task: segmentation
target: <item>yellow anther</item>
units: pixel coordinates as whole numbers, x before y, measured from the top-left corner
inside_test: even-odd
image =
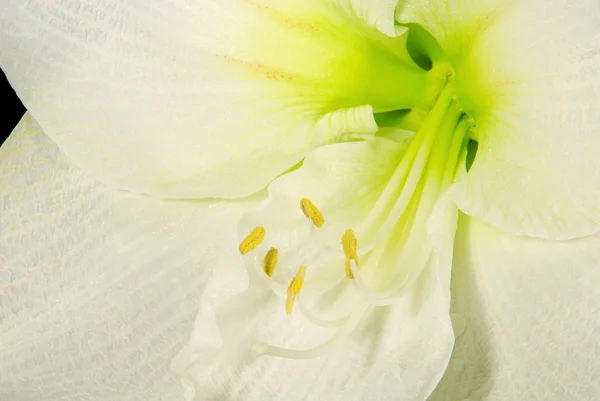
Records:
[[[304,215],[311,220],[316,227],[321,228],[324,224],[325,220],[322,214],[316,206],[307,198],[303,198],[300,202],[300,207]]]
[[[264,260],[263,269],[267,276],[272,277],[274,271],[276,267],[278,260],[278,249],[274,248],[270,248],[266,255],[265,256]]]
[[[344,232],[341,240],[342,246],[346,257],[345,266],[345,272],[346,276],[350,279],[354,279],[354,275],[351,269],[350,260],[353,259],[358,266],[358,261],[357,248],[358,244],[353,230],[349,229]]]
[[[345,263],[345,273],[348,279],[354,279],[354,275],[352,271],[350,262],[351,258],[347,257]]]
[[[285,305],[287,315],[290,315],[292,312],[295,300],[296,295],[299,293],[302,288],[304,280],[306,273],[306,266],[301,266],[298,271],[295,277],[291,280],[287,290],[286,307]]]
[[[257,247],[261,244],[265,237],[265,229],[261,226],[256,226],[244,240],[240,243],[239,250],[241,254],[245,254],[251,251]]]
[[[358,264],[357,248],[358,244],[353,230],[349,229],[344,232],[341,240],[343,249],[346,256],[348,258],[354,259],[357,264]]]

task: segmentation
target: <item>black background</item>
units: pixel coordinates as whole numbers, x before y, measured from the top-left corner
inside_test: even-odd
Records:
[[[0,118],[0,145],[8,137],[25,112],[25,109],[8,82],[3,72],[0,69],[0,103],[1,107]]]

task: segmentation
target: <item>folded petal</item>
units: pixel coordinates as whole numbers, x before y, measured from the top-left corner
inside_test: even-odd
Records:
[[[567,239],[591,234],[600,230],[600,160],[597,156],[600,140],[600,10],[596,0],[572,2],[539,0],[511,1],[492,0],[478,1],[437,1],[411,0],[396,14],[400,22],[421,24],[438,42],[455,68],[459,99],[465,110],[476,122],[476,138],[479,142],[477,156],[468,175],[456,187],[455,200],[462,211],[507,232],[551,239]]]
[[[455,349],[447,372],[431,401],[451,401],[464,399],[497,401],[514,400],[532,401],[593,400],[600,394],[600,349],[598,340],[600,333],[600,239],[597,235],[575,240],[559,242],[513,237],[466,216],[460,218],[456,242],[452,283],[453,304],[451,309],[457,337]]]
[[[377,129],[372,112],[409,107],[420,102],[427,74],[411,61],[405,47],[406,36],[392,37],[394,1],[318,0],[211,0],[195,2],[185,0],[152,2],[111,0],[98,4],[92,2],[13,0],[3,3],[0,19],[0,63],[20,97],[45,130],[71,159],[103,181],[125,189],[166,197],[239,197],[254,193],[301,160],[312,149],[348,133],[371,134]],[[333,120],[329,114],[345,110]]]
[[[221,251],[236,242],[236,222],[248,202],[219,202],[162,201],[113,190],[97,183],[71,164],[28,114],[0,150],[0,333],[0,399],[7,400],[161,400],[180,400],[182,396],[180,381],[170,370],[170,361],[188,340],[202,289],[213,265],[228,263],[228,254]]]
[[[448,285],[441,277],[448,277],[450,253],[446,248],[444,256],[434,256],[413,288],[401,302],[384,308],[369,309],[360,316],[360,323],[348,337],[337,340],[335,347],[320,356],[302,360],[271,356],[256,357],[251,352],[253,345],[266,339],[280,347],[295,349],[312,348],[337,336],[335,330],[326,330],[311,323],[300,314],[285,316],[281,300],[273,295],[268,288],[258,286],[260,280],[251,283],[251,290],[234,298],[219,309],[218,321],[223,340],[221,347],[210,345],[200,333],[206,330],[198,324],[190,346],[184,349],[175,361],[174,368],[181,373],[188,392],[188,400],[205,399],[234,400],[278,400],[285,399],[294,401],[318,399],[339,400],[392,399],[423,400],[431,393],[444,371],[452,348],[453,338],[448,312]],[[443,266],[437,258],[448,261]]]

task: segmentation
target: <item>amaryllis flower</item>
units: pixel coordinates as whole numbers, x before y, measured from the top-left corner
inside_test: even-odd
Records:
[[[600,7],[593,1],[304,0],[10,1],[0,6],[0,64],[29,111],[0,151],[2,211],[0,245],[0,396],[12,400],[449,400],[544,400],[593,399],[599,392],[599,357],[600,206]]]

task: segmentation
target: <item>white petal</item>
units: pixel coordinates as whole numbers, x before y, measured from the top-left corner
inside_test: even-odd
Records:
[[[120,188],[166,197],[239,197],[258,191],[305,156],[312,148],[330,141],[341,131],[374,133],[376,125],[371,114],[358,119],[337,120],[341,128],[316,124],[325,114],[341,109],[365,108],[368,104],[375,109],[400,106],[405,98],[418,96],[426,74],[412,63],[408,72],[396,55],[396,48],[403,49],[405,38],[391,37],[377,30],[380,24],[386,32],[393,17],[393,1],[321,0],[184,0],[134,1],[108,0],[101,3],[63,0],[8,0],[3,3],[0,19],[0,63],[20,97],[45,130],[74,161],[98,177]],[[413,80],[394,79],[403,73],[421,78]]]
[[[558,242],[515,237],[501,232],[464,215],[459,221],[452,282],[452,311],[458,326],[464,326],[464,333],[457,336],[456,346],[447,372],[431,401],[475,400],[498,401],[532,401],[595,400],[600,392],[600,317],[600,239],[598,235],[570,241]]]
[[[600,144],[600,6],[596,0],[587,0],[574,2],[539,0],[508,2],[497,0],[473,1],[451,0],[428,1],[413,0],[397,14],[401,22],[419,22],[436,37],[456,68],[456,85],[461,91],[458,95],[466,111],[476,120],[479,149],[474,163],[466,179],[459,182],[454,195],[459,208],[468,214],[508,232],[550,239],[566,239],[592,234],[600,229],[600,159],[597,155]]]
[[[239,214],[248,206],[244,202],[230,203],[175,201],[162,201],[113,190],[95,182],[69,163],[53,142],[43,134],[35,121],[27,114],[0,151],[0,400],[65,400],[180,400],[182,396],[180,381],[170,370],[170,361],[188,340],[202,289],[212,265],[227,263],[228,253],[221,251],[237,241],[235,228]]]
[[[214,346],[200,335],[195,335],[189,348],[184,349],[175,362],[174,367],[181,372],[189,391],[188,400],[210,399],[229,400],[285,400],[297,401],[311,399],[344,400],[390,399],[423,400],[428,396],[444,372],[453,342],[452,329],[448,313],[450,263],[452,255],[451,240],[448,236],[454,225],[445,220],[445,247],[433,256],[414,287],[401,302],[388,307],[371,310],[363,317],[355,331],[326,354],[314,359],[296,360],[270,356],[254,357],[250,351],[253,344],[267,340],[275,345],[297,349],[308,348],[330,338],[336,332],[311,325],[299,312],[286,318],[281,301],[251,279],[251,290],[233,299],[220,309],[218,316],[219,327],[224,337],[222,349]],[[208,285],[227,285],[213,282]]]

